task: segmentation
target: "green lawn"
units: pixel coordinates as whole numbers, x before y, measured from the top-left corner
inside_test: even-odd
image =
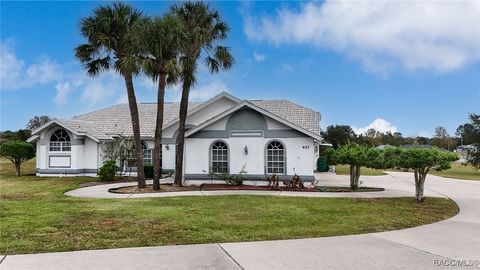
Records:
[[[369,168],[363,167],[361,167],[360,172],[361,170],[361,175],[366,176],[372,176],[387,175],[383,171]],[[339,175],[349,175],[350,173],[349,165],[336,165],[335,168],[336,174]]]
[[[431,174],[444,177],[451,178],[455,178],[469,180],[480,180],[480,170],[476,171],[472,166],[465,166],[457,163],[453,163],[452,168],[444,171],[438,172],[435,171],[431,172]]]
[[[90,182],[93,178],[38,178],[32,175],[19,178],[15,177],[11,165],[0,159],[0,254],[12,254],[145,246],[244,241],[300,238],[355,234],[400,229],[435,222],[455,215],[458,211],[457,205],[450,200],[437,198],[428,198],[425,203],[415,203],[413,198],[383,199],[311,198],[289,197],[254,196],[179,197],[169,198],[121,199],[85,199],[68,197],[62,194],[68,190],[78,187],[80,183]],[[35,166],[31,163],[27,167],[31,171]]]

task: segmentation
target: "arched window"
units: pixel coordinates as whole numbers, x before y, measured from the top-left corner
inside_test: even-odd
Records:
[[[50,151],[60,151],[64,152],[71,151],[71,143],[69,134],[64,130],[63,129],[59,129],[52,134],[50,138]]]
[[[267,163],[267,174],[285,174],[285,150],[284,146],[281,142],[277,141],[273,141],[268,144],[266,151]]]
[[[229,164],[228,163],[228,147],[225,143],[221,141],[217,141],[212,145],[211,150],[211,169],[212,173],[228,173]]]
[[[143,141],[142,140],[142,145],[141,143],[142,148],[144,163],[145,164],[152,164],[153,154],[153,149],[149,149],[147,144]]]

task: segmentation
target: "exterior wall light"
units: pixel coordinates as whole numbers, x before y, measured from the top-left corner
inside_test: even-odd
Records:
[[[244,148],[245,155],[248,155],[248,147],[246,144]]]

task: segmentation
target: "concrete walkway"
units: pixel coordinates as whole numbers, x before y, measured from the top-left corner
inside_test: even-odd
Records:
[[[25,255],[6,256],[0,268],[8,270],[18,269],[154,269],[329,269],[480,269],[480,181],[467,181],[428,176],[426,183],[428,196],[448,196],[457,202],[460,207],[460,213],[453,218],[433,224],[403,230],[369,234],[346,236],[305,239],[197,245],[151,247],[145,248],[132,248],[86,251]],[[392,173],[387,176],[361,177],[366,186],[378,186],[387,188],[386,192],[396,192],[410,196],[414,195],[413,177],[411,173]],[[340,181],[347,183],[347,177],[336,176],[321,184],[337,185]],[[473,265],[467,267],[461,265]]]

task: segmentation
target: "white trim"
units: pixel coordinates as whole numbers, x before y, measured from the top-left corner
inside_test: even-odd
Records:
[[[53,124],[56,124],[61,127],[75,135],[79,137],[85,136],[89,138],[98,143],[99,141],[100,140],[87,132],[77,132],[66,126],[59,121],[55,120],[53,120],[49,122],[36,129],[31,133],[32,135],[31,137],[27,139],[27,142],[31,142],[41,137],[35,133],[37,133],[49,127]],[[37,137],[35,139],[35,136],[39,136]]]
[[[229,99],[239,104],[243,101],[239,99],[226,92],[221,92],[221,93],[194,108],[187,113],[187,118],[192,115],[201,110],[205,108],[224,97]],[[162,127],[163,131],[169,127],[179,122],[179,118],[177,117]]]
[[[185,137],[189,137],[207,126],[219,120],[244,107],[248,107],[267,116],[288,126],[315,139],[321,141],[323,140],[320,135],[310,131],[295,124],[287,120],[265,110],[253,104],[248,101],[244,101],[236,106],[231,108],[220,114],[206,121],[192,129],[187,132],[186,133]]]
[[[34,135],[30,137],[25,141],[29,143],[30,143],[35,141],[40,138],[40,135]]]

